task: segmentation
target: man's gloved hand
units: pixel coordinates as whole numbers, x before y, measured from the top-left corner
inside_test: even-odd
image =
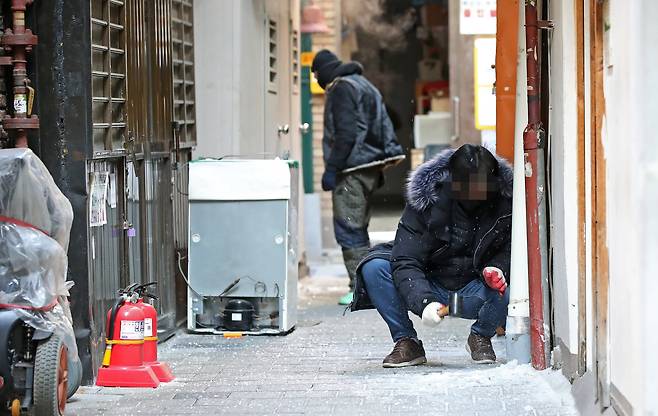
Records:
[[[502,295],[505,291],[507,287],[507,282],[504,276],[502,271],[498,268],[489,266],[484,268],[483,272],[483,276],[486,284],[491,288],[497,291]]]
[[[323,173],[321,184],[322,182],[322,189],[325,191],[332,191],[336,186],[336,172],[334,171],[325,170],[324,175]]]
[[[437,325],[441,322],[443,318],[439,312],[445,306],[438,302],[432,302],[427,305],[424,309],[422,315],[422,323],[427,326],[433,327]]]

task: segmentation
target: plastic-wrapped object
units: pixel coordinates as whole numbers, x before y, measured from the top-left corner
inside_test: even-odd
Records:
[[[57,241],[65,251],[67,250],[73,217],[72,205],[59,189],[42,161],[30,149],[5,149],[0,151],[0,215],[25,222],[42,231]]]
[[[40,231],[24,226],[9,222],[3,222],[0,217],[0,305],[14,305],[18,307],[41,309],[46,309],[54,305],[58,295],[66,294],[65,280],[67,265],[67,257],[65,251],[57,242]]]
[[[67,299],[72,282],[66,280],[67,264],[67,251],[73,216],[71,204],[58,188],[44,164],[30,149],[0,149],[0,308],[14,308],[23,320],[35,328],[57,334],[64,340],[69,352],[69,359],[79,361],[75,340],[69,304]]]

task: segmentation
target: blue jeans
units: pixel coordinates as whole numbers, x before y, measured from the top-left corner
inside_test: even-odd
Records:
[[[407,308],[393,283],[390,261],[382,259],[374,259],[369,261],[362,266],[362,276],[368,294],[373,304],[388,326],[394,342],[406,337],[417,338],[417,334],[409,317]],[[502,297],[497,291],[490,288],[482,280],[473,280],[460,290],[456,291],[463,299],[463,318],[477,320],[471,327],[471,332],[482,336],[491,337],[495,334],[496,328],[505,324],[509,299],[508,289]],[[435,294],[441,303],[447,305],[451,291],[444,288],[430,279]]]

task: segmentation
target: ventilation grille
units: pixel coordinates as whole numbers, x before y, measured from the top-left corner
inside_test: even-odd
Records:
[[[179,131],[181,144],[185,147],[193,145],[196,141],[195,114],[194,54],[193,13],[193,0],[172,0],[172,20],[171,24],[172,34],[173,62],[173,90],[174,120],[178,122],[180,127]]]
[[[268,90],[273,93],[277,92],[278,63],[277,52],[278,46],[277,41],[278,37],[277,24],[276,20],[268,19],[267,22],[267,32],[269,36],[268,43]]]
[[[124,2],[117,0],[91,0],[92,64],[92,105],[93,139],[94,151],[104,151],[121,150],[124,146],[126,127],[126,76],[125,53],[125,17]]]
[[[298,30],[291,29],[291,59],[292,87],[292,91],[295,95],[299,93],[300,71],[300,65],[299,42],[299,34]],[[293,23],[291,19],[290,24],[291,28],[293,27]]]

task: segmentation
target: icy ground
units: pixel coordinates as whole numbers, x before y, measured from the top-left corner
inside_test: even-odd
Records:
[[[386,327],[374,311],[343,314],[343,308],[336,305],[335,301],[346,289],[343,267],[330,262],[312,267],[313,275],[303,281],[300,287],[299,327],[290,335],[283,337],[249,337],[234,339],[181,333],[160,347],[160,356],[174,368],[178,380],[155,389],[120,389],[84,387],[67,406],[67,415],[188,415],[245,414],[374,415],[402,414],[407,415],[576,415],[569,384],[560,373],[552,371],[536,372],[528,366],[511,363],[492,365],[473,365],[464,347],[470,322],[449,318],[436,329],[429,330],[417,324],[429,360],[428,365],[401,369],[383,369],[380,362],[392,347]],[[493,340],[499,357],[504,357],[504,338]]]

